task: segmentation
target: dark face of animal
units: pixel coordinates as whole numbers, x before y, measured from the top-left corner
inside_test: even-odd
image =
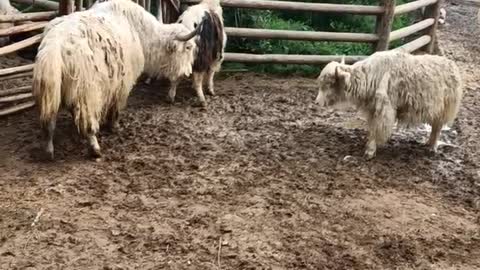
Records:
[[[345,95],[346,86],[350,79],[350,74],[348,71],[349,67],[345,65],[341,64],[337,62],[331,62],[323,69],[321,73],[317,79],[319,90],[318,94],[314,102],[322,106],[333,106],[342,103],[346,102],[346,93]]]

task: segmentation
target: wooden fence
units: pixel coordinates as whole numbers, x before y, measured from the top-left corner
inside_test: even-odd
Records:
[[[374,33],[354,33],[298,31],[258,29],[226,27],[227,36],[257,39],[273,39],[315,41],[356,42],[372,44],[374,51],[381,51],[388,50],[390,42],[407,37],[420,32],[423,35],[401,47],[411,52],[424,48],[428,53],[432,53],[438,19],[441,0],[419,0],[396,6],[395,0],[379,0],[379,5],[375,6],[319,3],[310,3],[275,1],[249,0],[222,0],[221,3],[223,7],[259,9],[318,12],[329,13],[338,13],[371,16],[376,16],[376,25]],[[283,55],[277,54],[267,55],[232,53],[225,53],[225,61],[252,63],[310,64],[323,64],[335,60],[339,60],[341,56],[331,55]],[[391,31],[393,21],[395,16],[417,10],[425,7],[423,20],[410,26],[395,31]],[[368,57],[362,54],[355,56],[346,56],[346,63],[352,63]],[[182,0],[182,4],[196,4],[200,0]]]
[[[221,0],[222,6],[233,8],[303,11],[314,12],[353,14],[376,17],[376,25],[374,33],[355,33],[321,32],[274,30],[225,27],[228,37],[240,37],[256,39],[275,39],[317,41],[360,42],[372,44],[374,51],[381,51],[388,50],[391,42],[416,34],[421,33],[420,37],[402,46],[407,51],[411,52],[424,48],[427,52],[432,53],[436,36],[435,34],[439,16],[439,9],[443,0],[417,0],[401,5],[396,5],[396,0],[379,0],[379,6],[335,4],[253,0]],[[41,30],[49,20],[59,15],[63,15],[88,8],[93,4],[92,0],[62,0],[58,3],[47,0],[12,0],[19,3],[41,6],[53,11],[0,15],[0,23],[11,23],[12,27],[5,29],[0,29],[0,37],[9,36],[15,34]],[[336,55],[264,55],[236,53],[226,52],[224,61],[252,63],[314,64],[322,64],[341,58]],[[16,89],[0,90],[0,116],[28,108],[34,105],[31,99],[31,92],[29,86]],[[181,12],[181,5],[197,4],[200,0],[153,0],[158,18],[165,23],[171,23],[175,21]],[[397,15],[403,14],[417,10],[425,7],[423,20],[399,30],[391,31],[393,19]],[[0,71],[0,81],[31,76],[34,64],[2,69]],[[0,56],[12,53],[30,46],[41,41],[41,34],[37,34],[18,42],[0,48]],[[152,12],[152,0],[132,0]],[[346,62],[351,63],[364,59],[365,55],[346,56]],[[456,0],[465,4],[476,5],[480,0]],[[1,107],[6,103],[11,103],[14,105]]]

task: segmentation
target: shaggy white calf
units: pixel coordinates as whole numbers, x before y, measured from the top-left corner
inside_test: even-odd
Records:
[[[194,57],[193,52],[195,44],[191,38],[198,32],[199,28],[191,32],[182,25],[165,25],[158,23],[156,19],[137,4],[127,0],[113,0],[96,4],[90,9],[54,19],[46,27],[36,60],[33,82],[33,92],[39,112],[41,125],[46,136],[46,150],[50,158],[54,158],[53,136],[58,112],[61,106],[70,110],[76,126],[81,134],[88,138],[92,155],[98,158],[101,154],[96,135],[102,122],[106,120],[112,131],[118,124],[119,111],[125,107],[128,95],[140,74],[144,72],[154,77],[164,75],[176,83],[179,77],[191,75]]]
[[[366,115],[368,126],[368,139],[365,154],[368,159],[375,156],[377,146],[386,142],[390,136],[396,121],[401,125],[409,126],[422,123],[427,123],[431,125],[432,129],[428,144],[432,151],[437,151],[438,139],[443,125],[452,122],[455,118],[458,112],[463,93],[463,84],[460,70],[454,62],[443,57],[432,55],[422,55],[416,56],[400,51],[388,51],[376,53],[364,60],[351,65],[335,62],[329,63],[322,71],[318,78],[319,90],[316,103],[327,106],[345,102],[352,104]]]
[[[203,91],[203,83],[207,81],[208,87],[208,94],[215,95],[214,86],[214,74],[219,71],[224,58],[224,51],[227,41],[227,37],[224,29],[223,16],[223,12],[218,0],[204,0],[200,3],[190,7],[182,13],[177,22],[185,25],[188,29],[192,30],[203,21],[205,22],[200,32],[195,38],[197,46],[195,54],[195,61],[193,65],[193,86],[199,99],[201,106],[206,106],[206,103]],[[169,93],[170,102],[174,102],[176,93],[173,91]]]

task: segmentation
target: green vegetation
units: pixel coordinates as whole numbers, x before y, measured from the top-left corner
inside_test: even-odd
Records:
[[[225,25],[229,26],[264,29],[275,29],[307,31],[351,32],[360,33],[374,33],[375,25],[375,16],[337,14],[324,14],[309,12],[303,12],[233,9],[224,8]],[[372,45],[364,43],[324,42],[274,40],[257,40],[241,38],[229,38],[227,51],[232,52],[263,54],[280,54],[333,55],[367,55],[372,53]],[[229,69],[238,68],[247,68],[258,72],[314,74],[319,72],[320,67],[295,65],[247,65],[226,63],[225,67]],[[349,4],[378,5],[378,0],[324,0],[320,2]],[[412,17],[406,16],[397,16],[392,27],[398,29],[412,24]],[[406,0],[397,0],[397,5],[407,2]],[[311,0],[292,0],[306,2],[318,2]],[[401,41],[391,45],[395,47],[401,45]]]
[[[374,33],[376,17],[372,16],[305,12],[255,10],[224,8],[225,26],[264,29],[311,31],[347,32],[361,33]],[[235,52],[261,54],[291,54],[314,55],[368,55],[372,53],[372,45],[364,43],[324,42],[274,40],[259,40],[230,37],[228,41],[227,52]],[[247,69],[259,72],[317,74],[321,67],[306,65],[247,65],[235,63],[224,63],[224,69]],[[346,4],[378,5],[379,0],[290,0],[288,1]],[[413,15],[402,15],[395,18],[393,25],[393,30],[399,29],[412,24]],[[397,0],[397,6],[413,0]],[[393,43],[390,47],[396,47],[402,44],[401,40]],[[29,5],[16,5],[20,10],[25,9]],[[39,11],[39,7],[29,11]],[[152,11],[157,11],[156,7],[152,7]],[[153,6],[157,1],[152,1]]]

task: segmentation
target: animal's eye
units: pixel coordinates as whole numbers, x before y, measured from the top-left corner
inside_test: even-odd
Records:
[[[179,20],[178,23],[182,23],[182,20]]]
[[[198,27],[197,26],[197,23],[194,23],[194,28]]]

